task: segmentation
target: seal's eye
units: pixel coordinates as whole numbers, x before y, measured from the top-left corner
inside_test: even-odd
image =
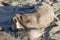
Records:
[[[23,17],[21,15],[20,17],[21,21]]]
[[[28,20],[24,22],[28,23],[32,23],[31,22],[30,20]]]

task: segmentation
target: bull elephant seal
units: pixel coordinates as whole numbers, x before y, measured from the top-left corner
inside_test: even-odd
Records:
[[[50,6],[46,4],[46,5],[41,6],[36,9],[33,13],[27,14],[21,14],[23,15],[19,14],[16,14],[16,16],[18,19],[21,23],[19,24],[19,23],[15,25],[22,25],[20,24],[22,23],[25,27],[30,28],[36,28],[37,30],[33,29],[35,30],[30,30],[29,32],[29,36],[31,40],[36,40],[34,39],[39,40],[38,38],[44,33],[44,29],[48,27],[54,20],[54,12],[51,6]],[[43,29],[42,30],[42,33],[38,30]],[[20,27],[22,26],[18,26]],[[19,15],[21,16],[18,16]],[[18,21],[17,20],[17,22],[18,22]],[[34,36],[34,34],[35,34],[35,35]]]

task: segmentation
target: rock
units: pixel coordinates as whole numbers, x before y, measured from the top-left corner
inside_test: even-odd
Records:
[[[4,30],[3,29],[0,25],[0,31]]]
[[[53,4],[53,8],[55,12],[56,11],[59,10],[60,6],[60,3],[57,3]]]
[[[23,40],[28,40],[28,32],[30,31],[27,31],[25,29],[18,31],[16,34],[16,38]]]
[[[60,14],[56,16],[58,17],[57,18],[60,20]]]
[[[60,33],[56,33],[58,34],[54,34],[50,36],[52,38],[50,39],[60,40],[60,35],[59,37]]]
[[[4,32],[0,32],[0,40],[17,40],[9,34],[8,34]]]

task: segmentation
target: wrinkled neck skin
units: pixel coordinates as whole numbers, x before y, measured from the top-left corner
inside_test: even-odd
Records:
[[[23,14],[22,19],[22,24],[29,28],[45,28],[49,26],[50,24],[54,19],[54,12],[52,8],[50,6],[46,5],[47,6],[42,6],[36,9],[33,13],[29,14]]]
[[[28,34],[30,39],[31,40],[40,40],[40,37],[43,36],[44,32],[43,33],[44,29],[33,29],[35,30],[30,30]]]

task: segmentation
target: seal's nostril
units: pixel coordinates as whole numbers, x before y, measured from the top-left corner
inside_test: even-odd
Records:
[[[15,18],[14,22],[16,23],[17,21]]]
[[[17,22],[16,17],[13,17],[13,22],[17,23],[15,22]]]
[[[21,15],[20,17],[21,21],[23,17]]]

